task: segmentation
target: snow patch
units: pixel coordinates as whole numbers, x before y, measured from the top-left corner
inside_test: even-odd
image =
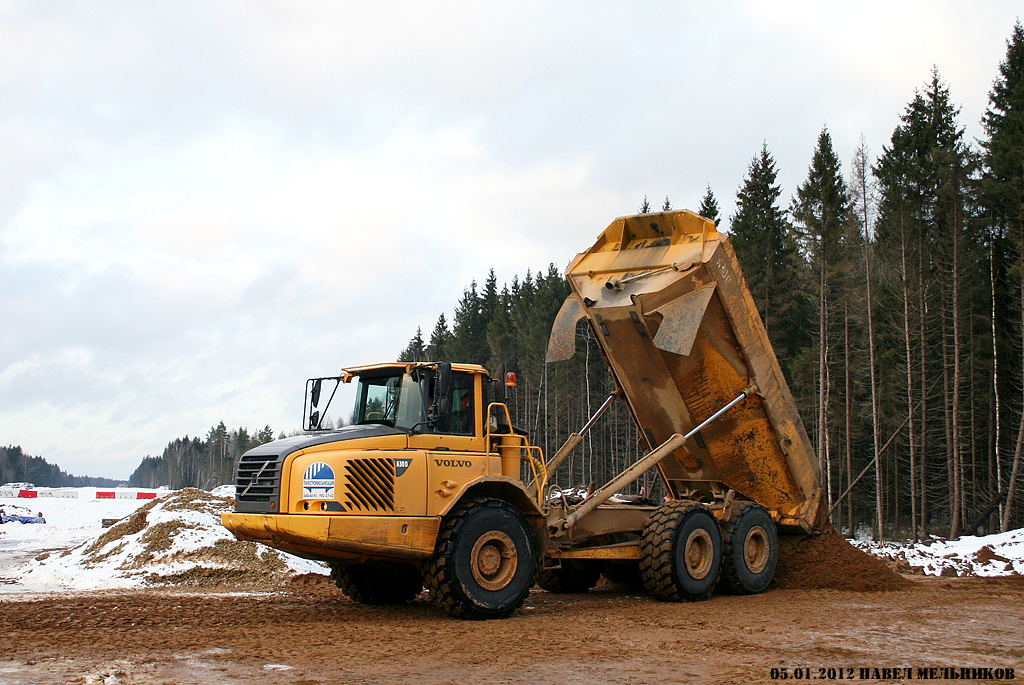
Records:
[[[235,498],[236,494],[236,490],[235,485],[231,484],[217,486],[209,492],[217,497]]]
[[[964,536],[956,540],[934,538],[918,543],[881,543],[857,540],[851,541],[854,545],[891,563],[901,572],[938,576],[1004,576],[1024,574],[1024,528],[986,536]]]

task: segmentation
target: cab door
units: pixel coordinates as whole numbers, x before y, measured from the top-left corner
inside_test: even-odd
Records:
[[[481,414],[481,380],[478,374],[454,371],[452,375],[452,384],[448,414],[440,419],[435,425],[409,437],[409,448],[425,451],[427,477],[426,482],[428,515],[445,509],[450,502],[450,498],[466,483],[488,473],[489,457],[486,451]]]
[[[449,412],[433,426],[421,426],[416,433],[409,437],[409,448],[445,452],[474,453],[484,453],[486,449],[481,415],[481,383],[479,374],[457,371],[453,371],[449,402]]]

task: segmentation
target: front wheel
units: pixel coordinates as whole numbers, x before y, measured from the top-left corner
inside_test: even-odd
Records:
[[[488,498],[480,498],[461,504],[443,522],[435,555],[427,565],[425,577],[428,588],[438,604],[453,616],[476,620],[508,617],[523,605],[535,580],[537,569],[537,561],[530,528],[521,513],[506,501]]]
[[[703,600],[710,596],[717,582],[721,568],[723,544],[718,523],[707,509],[696,503],[684,501],[669,501],[657,509],[645,527],[641,543],[642,558],[640,564],[641,575],[645,588],[656,598],[664,601]]]

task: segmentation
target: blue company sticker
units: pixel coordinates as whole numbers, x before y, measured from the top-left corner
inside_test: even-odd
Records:
[[[401,459],[395,459],[396,477],[403,475],[404,473],[409,467],[411,465],[412,459],[406,458]]]
[[[309,466],[304,473],[303,482],[303,491],[302,495],[304,499],[324,499],[331,500],[335,498],[335,475],[333,469],[327,464],[323,462],[316,462]]]

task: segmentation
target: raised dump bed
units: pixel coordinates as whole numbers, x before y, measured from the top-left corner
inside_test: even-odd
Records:
[[[610,224],[591,248],[575,257],[566,272],[572,290],[555,322],[547,355],[550,361],[568,358],[573,352],[577,322],[586,316],[649,451],[676,434],[684,435],[739,396],[744,398],[656,465],[673,498],[717,502],[727,499],[729,491],[767,508],[780,527],[808,532],[818,523],[821,489],[815,455],[728,238],[716,230],[713,222],[687,210],[619,218]]]

